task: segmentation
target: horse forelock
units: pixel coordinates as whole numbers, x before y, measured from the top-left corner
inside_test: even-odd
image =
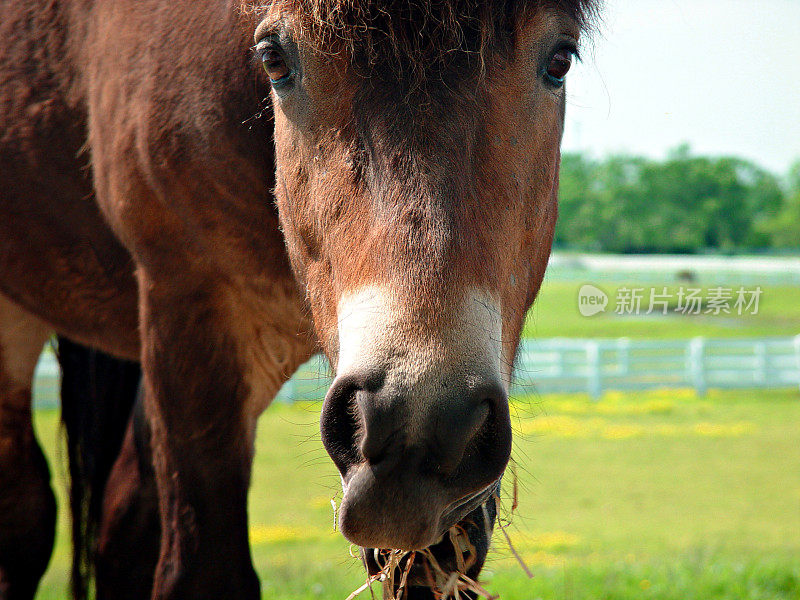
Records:
[[[560,12],[573,19],[583,28],[596,13],[600,0],[505,0],[497,2],[479,2],[468,0],[280,0],[263,1],[241,0],[249,12],[264,13],[275,11],[292,16],[301,36],[324,51],[335,52],[342,50],[348,53],[356,66],[372,74],[377,70],[385,74],[405,78],[422,78],[433,70],[439,70],[459,61],[482,66],[487,55],[507,47],[513,35],[514,25],[519,17],[534,14],[539,10],[547,8]]]

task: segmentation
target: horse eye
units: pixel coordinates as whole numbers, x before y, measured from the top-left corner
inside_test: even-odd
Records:
[[[550,62],[545,71],[545,75],[548,82],[557,87],[563,86],[567,74],[571,68],[574,52],[566,47],[556,51],[551,58]]]
[[[287,80],[290,75],[290,70],[286,63],[284,58],[278,50],[272,49],[267,49],[262,56],[262,59],[265,70],[272,83],[281,83]]]

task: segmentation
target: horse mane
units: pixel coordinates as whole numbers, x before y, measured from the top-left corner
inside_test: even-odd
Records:
[[[249,7],[264,12],[275,10],[294,16],[302,36],[319,48],[333,52],[345,50],[356,65],[371,72],[378,68],[397,75],[422,74],[444,67],[456,60],[484,63],[489,54],[507,47],[513,34],[513,25],[518,17],[533,14],[540,9],[549,8],[562,12],[584,27],[596,13],[600,0],[507,0],[496,2],[479,2],[472,0],[274,0]]]

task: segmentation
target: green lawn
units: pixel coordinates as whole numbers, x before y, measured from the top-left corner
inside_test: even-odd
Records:
[[[797,600],[800,596],[800,400],[799,392],[715,392],[700,400],[687,390],[628,395],[611,393],[597,404],[580,395],[527,398],[515,404],[516,455],[519,477],[519,508],[510,530],[517,549],[536,575],[528,581],[498,535],[484,577],[487,587],[505,600],[587,600],[646,599],[673,600]],[[262,416],[251,497],[251,542],[265,598],[285,600],[321,599],[342,600],[364,580],[361,566],[348,554],[348,544],[334,531],[330,499],[338,494],[339,479],[318,438],[318,404],[275,405]],[[61,514],[57,550],[37,598],[65,599],[67,563],[67,519]],[[63,451],[58,450],[56,412],[40,410],[36,415],[38,429],[55,471],[59,495],[63,506]]]
[[[606,313],[584,318],[578,310],[578,292],[584,282],[546,280],[528,319],[523,335],[538,338],[556,337],[607,338],[626,337],[641,339],[654,338],[687,338],[701,335],[711,337],[780,336],[800,334],[800,287],[782,286],[762,286],[758,315],[686,315],[676,314],[660,315],[620,316],[613,312],[617,291],[627,283],[602,281],[597,286],[610,296],[610,305]],[[647,310],[651,284],[627,282],[628,287],[645,288],[643,307]],[[678,288],[673,285],[667,289],[673,296]],[[661,293],[663,286],[658,285],[655,292]],[[701,286],[686,285],[685,288]]]

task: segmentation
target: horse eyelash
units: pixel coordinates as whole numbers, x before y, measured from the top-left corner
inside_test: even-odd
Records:
[[[263,57],[267,51],[273,49],[280,50],[280,46],[273,41],[268,38],[263,39],[253,46],[252,45],[251,49],[254,55],[258,60],[263,60]]]
[[[582,62],[582,58],[579,47],[576,43],[572,42],[566,42],[558,46],[557,46],[554,52],[565,50],[569,51],[578,62]]]

